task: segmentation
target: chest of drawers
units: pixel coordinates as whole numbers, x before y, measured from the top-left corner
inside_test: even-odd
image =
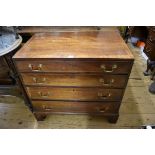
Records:
[[[102,115],[108,118],[109,121],[114,123],[117,121],[119,114],[119,109],[124,92],[133,63],[133,56],[121,37],[120,36],[118,31],[114,29],[110,30],[104,30],[100,31],[82,32],[61,32],[37,34],[32,37],[25,45],[13,58],[21,80],[30,102],[33,108],[33,112],[38,120],[42,120],[48,114],[56,113],[61,114],[79,114]]]

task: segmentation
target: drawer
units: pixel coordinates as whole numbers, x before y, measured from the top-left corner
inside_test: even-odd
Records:
[[[126,84],[128,77],[127,75],[92,75],[86,74],[88,75],[80,74],[52,74],[36,73],[38,74],[32,73],[22,73],[22,78],[25,85],[42,86],[65,86],[84,87],[109,87],[120,88],[124,88]]]
[[[30,98],[33,99],[55,100],[59,100],[84,101],[117,101],[121,100],[123,92],[123,90],[121,89],[112,89],[94,88],[65,88],[59,87],[61,88],[55,87],[27,87],[26,89]]]
[[[89,72],[97,72],[103,73],[122,74],[128,74],[130,71],[132,65],[132,61],[88,61],[70,60],[59,61],[53,60],[47,60],[43,61],[39,60],[34,61],[30,60],[32,61],[16,61],[16,65],[20,73],[21,72],[56,72],[54,73],[63,72],[72,72],[70,73],[80,72],[84,73]]]
[[[74,102],[56,101],[32,101],[33,108],[34,112],[60,112],[77,113],[102,113],[100,114],[109,113],[117,113],[119,108],[119,102],[107,102],[103,103],[97,102]]]

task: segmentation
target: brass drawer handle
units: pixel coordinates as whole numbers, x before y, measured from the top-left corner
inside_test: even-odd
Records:
[[[45,108],[45,110],[49,111],[53,109],[51,108]]]
[[[49,108],[44,105],[42,107],[43,109],[48,111],[53,109],[54,108]]]
[[[103,78],[101,78],[100,77],[99,82],[103,84],[103,86],[110,86],[114,83],[114,79],[111,79],[109,83],[105,83],[105,82]]]
[[[46,78],[42,78],[42,80],[40,80],[35,77],[33,77],[33,81],[37,84],[44,84],[46,82]]]
[[[37,72],[42,70],[42,64],[39,64],[36,68],[38,69],[35,69],[35,66],[31,64],[28,65],[28,66],[32,71],[36,71]]]
[[[111,93],[105,94],[101,92],[98,92],[98,97],[100,97],[102,99],[106,99],[111,96]]]
[[[115,64],[113,65],[111,70],[107,70],[105,65],[103,63],[101,66],[101,70],[102,68],[104,72],[109,73],[115,71],[113,70],[117,68],[117,65]]]
[[[104,107],[100,108],[102,107],[97,107],[96,110],[102,113],[106,112],[109,108],[110,107]]]
[[[44,98],[47,97],[51,96],[50,95],[50,93],[49,92],[45,93],[42,92],[38,92],[39,95]]]

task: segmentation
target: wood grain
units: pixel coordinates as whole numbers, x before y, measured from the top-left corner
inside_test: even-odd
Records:
[[[95,114],[100,113],[98,114],[112,113],[116,113],[114,112],[118,111],[119,106],[119,102],[110,102],[105,103],[95,102],[74,102],[56,101],[32,101],[32,105],[33,105],[34,112],[49,112],[66,113],[84,113],[82,114],[90,113]]]
[[[73,112],[78,113],[78,112],[82,113],[86,113],[90,112],[95,113],[101,113],[101,114],[106,112],[107,113],[113,113],[118,110],[120,104],[118,103],[120,102],[76,102],[54,101],[32,101],[33,106],[34,110],[35,111],[54,112],[63,112],[63,111],[67,113],[71,113]]]
[[[17,67],[20,72],[36,72],[34,73],[41,72],[56,72],[56,73],[60,72],[77,73],[75,72],[82,73],[88,73],[92,72],[99,73],[118,74],[127,74],[129,73],[132,66],[132,61],[106,61],[94,60],[96,61],[90,60],[84,60],[86,59],[80,61],[75,59],[65,60],[45,60],[41,59],[43,60],[36,60],[30,61],[32,60],[24,61],[16,61],[16,63]],[[114,68],[115,64],[118,67]],[[101,67],[104,66],[105,66],[105,68]]]
[[[39,86],[61,86],[67,87],[65,86],[72,87],[93,87],[118,88],[124,88],[126,84],[127,78],[127,76],[125,75],[113,75],[95,74],[90,74],[92,75],[86,74],[57,74],[52,74],[36,73],[38,74],[32,73],[23,73],[21,74],[23,81],[24,85]]]
[[[33,99],[48,100],[66,100],[71,101],[69,100],[78,101],[120,101],[122,97],[123,91],[122,89],[112,89],[94,88],[61,88],[41,87],[26,87],[26,89],[30,98],[33,100]]]
[[[133,59],[133,56],[121,37],[118,31],[116,29],[112,31],[108,31],[78,32],[66,32],[44,33],[40,33],[35,35],[31,38],[29,42],[24,45],[23,48],[16,53],[14,57],[15,59],[36,58],[64,58],[68,59],[73,58],[92,58],[125,59]]]

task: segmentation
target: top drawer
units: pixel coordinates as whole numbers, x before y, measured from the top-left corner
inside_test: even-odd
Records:
[[[57,72],[55,73],[62,72],[72,72],[70,73],[77,72],[85,73],[88,72],[99,72],[117,74],[128,74],[130,71],[132,65],[132,61],[92,61],[68,60],[46,60],[39,60],[31,61],[33,60],[29,60],[25,61],[16,61],[17,69],[18,67],[19,72]]]

